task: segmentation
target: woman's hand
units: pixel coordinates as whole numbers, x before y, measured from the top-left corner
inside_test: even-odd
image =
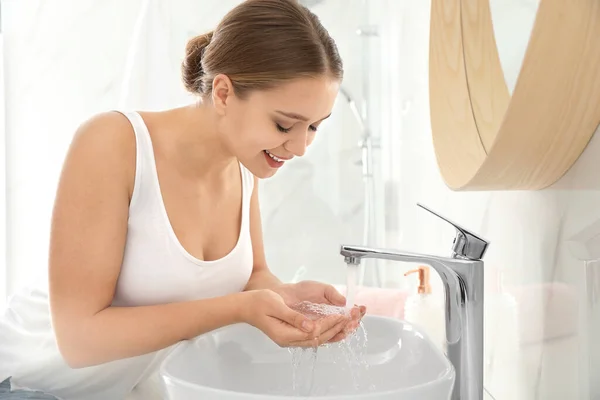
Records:
[[[303,281],[293,284],[283,284],[276,287],[272,290],[280,295],[288,306],[293,307],[299,303],[306,301],[318,304],[324,304],[342,307],[346,305],[346,298],[337,291],[333,286],[319,282],[313,281]],[[349,322],[340,333],[332,338],[329,342],[334,342],[342,340],[357,328],[362,318],[366,312],[366,306],[356,306],[351,309]]]
[[[244,304],[242,314],[243,321],[259,329],[281,347],[316,347],[329,341],[341,333],[349,321],[349,317],[344,315],[330,315],[314,321],[305,315],[289,307],[277,292],[268,290],[247,291],[248,299]]]

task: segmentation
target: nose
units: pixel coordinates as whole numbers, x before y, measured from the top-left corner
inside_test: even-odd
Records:
[[[306,131],[302,132],[304,133],[299,133],[290,138],[284,145],[284,148],[295,156],[300,157],[304,155],[307,147],[309,143],[308,139],[308,135]]]

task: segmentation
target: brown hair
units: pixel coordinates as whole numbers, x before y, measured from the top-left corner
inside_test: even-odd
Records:
[[[228,13],[222,20],[214,31],[196,37],[190,40],[186,47],[186,55],[182,65],[182,74],[186,89],[191,93],[205,96],[211,94],[213,78],[219,74],[226,74],[232,82],[237,96],[244,97],[249,91],[269,89],[285,81],[301,77],[313,77],[325,75],[341,80],[343,76],[343,65],[335,43],[316,15],[295,0],[246,0]]]

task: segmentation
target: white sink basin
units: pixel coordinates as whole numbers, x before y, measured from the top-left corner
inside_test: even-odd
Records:
[[[293,375],[292,356],[289,351],[276,345],[265,335],[254,327],[244,324],[232,325],[201,336],[193,341],[181,343],[162,363],[160,372],[169,400],[226,400],[249,399],[288,400],[292,398],[364,400],[368,399],[389,400],[440,400],[449,399],[454,382],[455,373],[451,364],[419,329],[406,322],[388,318],[367,315],[364,319],[368,340],[362,351],[364,364],[350,366],[344,356],[347,352],[347,347],[336,344],[318,349],[316,364],[312,364],[312,350],[306,350],[296,374],[310,383],[310,369],[315,365],[310,396],[299,396],[297,389],[292,389]]]

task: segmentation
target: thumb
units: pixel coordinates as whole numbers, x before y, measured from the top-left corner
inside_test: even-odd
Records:
[[[331,285],[327,285],[325,288],[324,293],[325,297],[332,305],[343,306],[346,304],[346,298],[340,293]]]
[[[313,322],[306,316],[299,312],[293,310],[283,303],[281,303],[276,317],[294,327],[301,330],[309,333],[313,331],[315,326]]]

